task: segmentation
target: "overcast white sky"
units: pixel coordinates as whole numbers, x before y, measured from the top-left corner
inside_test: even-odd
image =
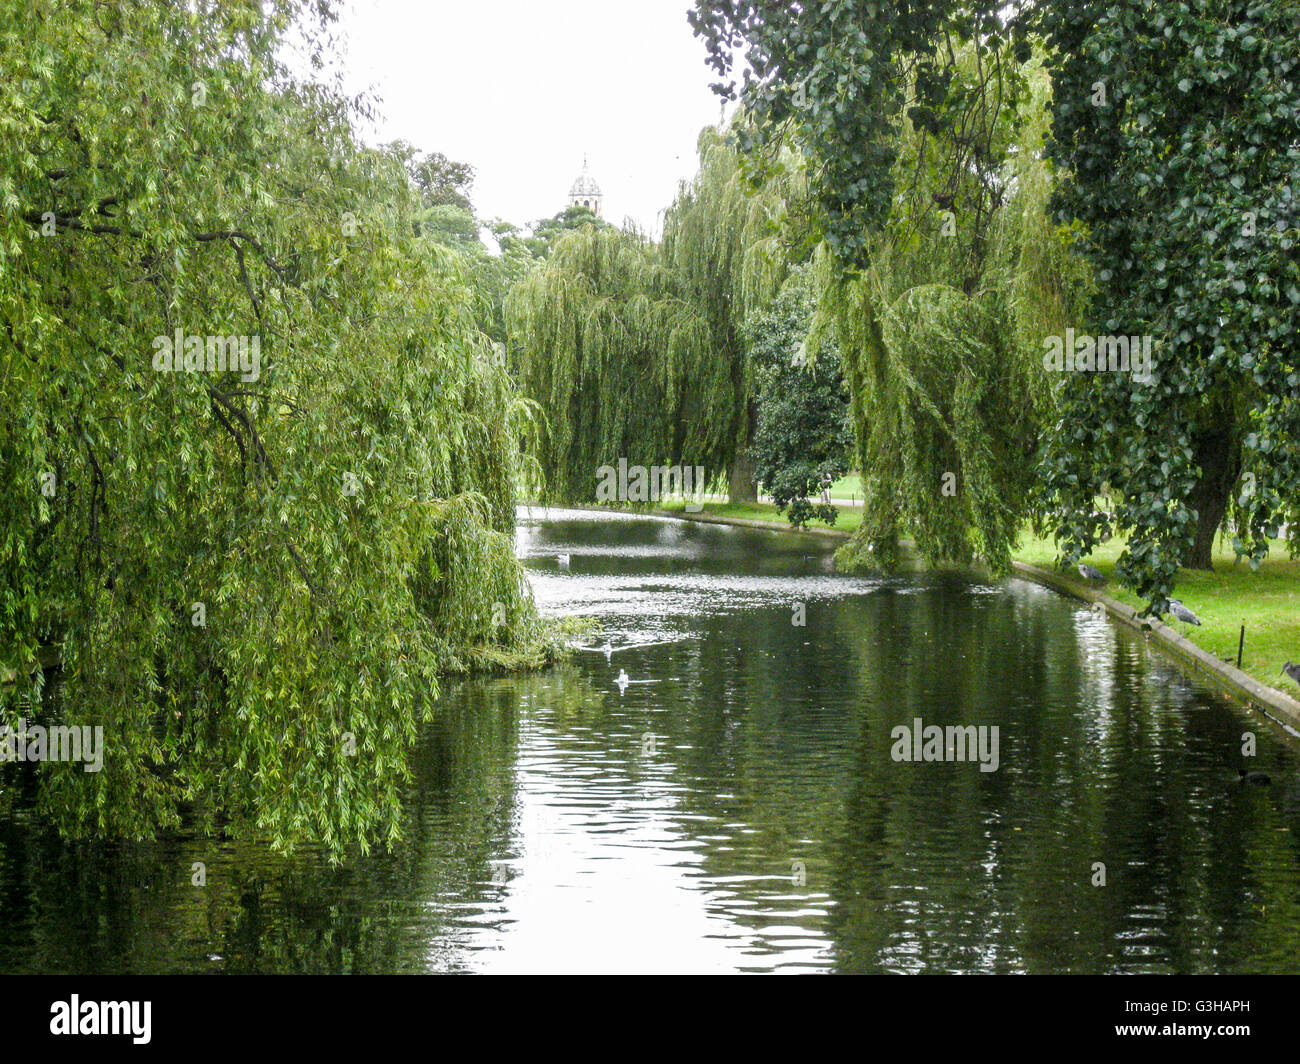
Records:
[[[702,126],[718,121],[721,103],[708,87],[713,78],[700,40],[694,37],[685,17],[691,0],[350,0],[340,18],[346,90],[351,94],[370,88],[378,94],[384,123],[372,134],[379,141],[403,138],[424,151],[438,151],[477,168],[473,199],[479,214],[525,224],[566,207],[568,189],[589,155],[589,171],[605,192],[604,217],[618,225],[626,216],[657,235],[662,211],[676,194],[677,182],[695,174],[695,141]]]

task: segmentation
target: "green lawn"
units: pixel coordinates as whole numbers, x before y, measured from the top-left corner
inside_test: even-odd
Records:
[[[778,513],[774,504],[761,503],[732,504],[728,503],[703,503],[702,513],[717,517],[773,522],[789,528],[788,520]],[[834,527],[837,531],[854,532],[861,524],[862,512],[861,507],[837,506],[839,515]],[[669,500],[660,504],[660,509],[672,511],[682,511],[684,503],[679,500]],[[820,528],[828,527],[818,521],[812,521],[809,527]]]
[[[851,474],[833,483],[830,488],[831,499],[847,499],[856,498],[857,503],[861,504],[863,497],[863,491],[860,477],[856,474]]]
[[[1300,660],[1300,560],[1288,560],[1283,542],[1275,540],[1270,558],[1254,571],[1244,562],[1235,565],[1232,551],[1221,536],[1212,572],[1182,571],[1174,594],[1201,619],[1203,627],[1192,627],[1189,638],[1212,655],[1235,662],[1241,624],[1247,625],[1242,669],[1264,683],[1297,696],[1296,684],[1280,674],[1284,662]],[[1114,583],[1114,567],[1124,543],[1113,539],[1084,560],[1107,576],[1106,594],[1139,610],[1147,603]],[[1037,539],[1026,533],[1014,557],[1018,560],[1052,570],[1057,551],[1053,541]],[[1073,571],[1069,576],[1082,587],[1087,583]],[[1165,621],[1181,632],[1184,627],[1166,616]]]

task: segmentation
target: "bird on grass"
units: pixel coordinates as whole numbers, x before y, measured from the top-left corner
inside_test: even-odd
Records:
[[[1102,573],[1094,567],[1086,564],[1080,563],[1077,567],[1078,571],[1083,578],[1091,583],[1103,585],[1107,582]]]
[[[1239,782],[1244,784],[1261,785],[1271,785],[1271,778],[1268,774],[1261,771],[1251,771],[1241,768],[1239,771]]]
[[[1300,664],[1295,664],[1289,661],[1283,666],[1282,673],[1288,676],[1296,683],[1300,686]]]
[[[1184,635],[1189,631],[1189,626],[1201,626],[1202,623],[1198,616],[1177,599],[1169,599],[1168,611],[1173,617],[1184,624],[1185,628]]]

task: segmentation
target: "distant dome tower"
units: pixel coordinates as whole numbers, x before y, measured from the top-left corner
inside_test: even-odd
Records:
[[[569,206],[578,206],[585,207],[593,211],[598,217],[603,215],[603,195],[599,186],[588,174],[586,157],[584,157],[582,173],[572,184],[569,195]]]

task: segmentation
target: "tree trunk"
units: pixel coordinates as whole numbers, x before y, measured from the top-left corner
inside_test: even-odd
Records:
[[[754,478],[754,468],[750,453],[757,422],[757,403],[750,398],[747,404],[744,434],[739,442],[735,455],[728,469],[728,495],[730,503],[756,503],[758,498],[757,487]]]
[[[754,481],[754,468],[747,447],[739,449],[728,470],[728,494],[730,503],[752,503],[757,501],[757,487]]]
[[[1232,490],[1240,473],[1241,459],[1239,444],[1232,424],[1221,424],[1196,436],[1194,446],[1195,460],[1201,470],[1201,477],[1188,499],[1189,506],[1197,512],[1198,521],[1191,554],[1185,563],[1185,568],[1212,571],[1212,553],[1216,535],[1225,515]]]

